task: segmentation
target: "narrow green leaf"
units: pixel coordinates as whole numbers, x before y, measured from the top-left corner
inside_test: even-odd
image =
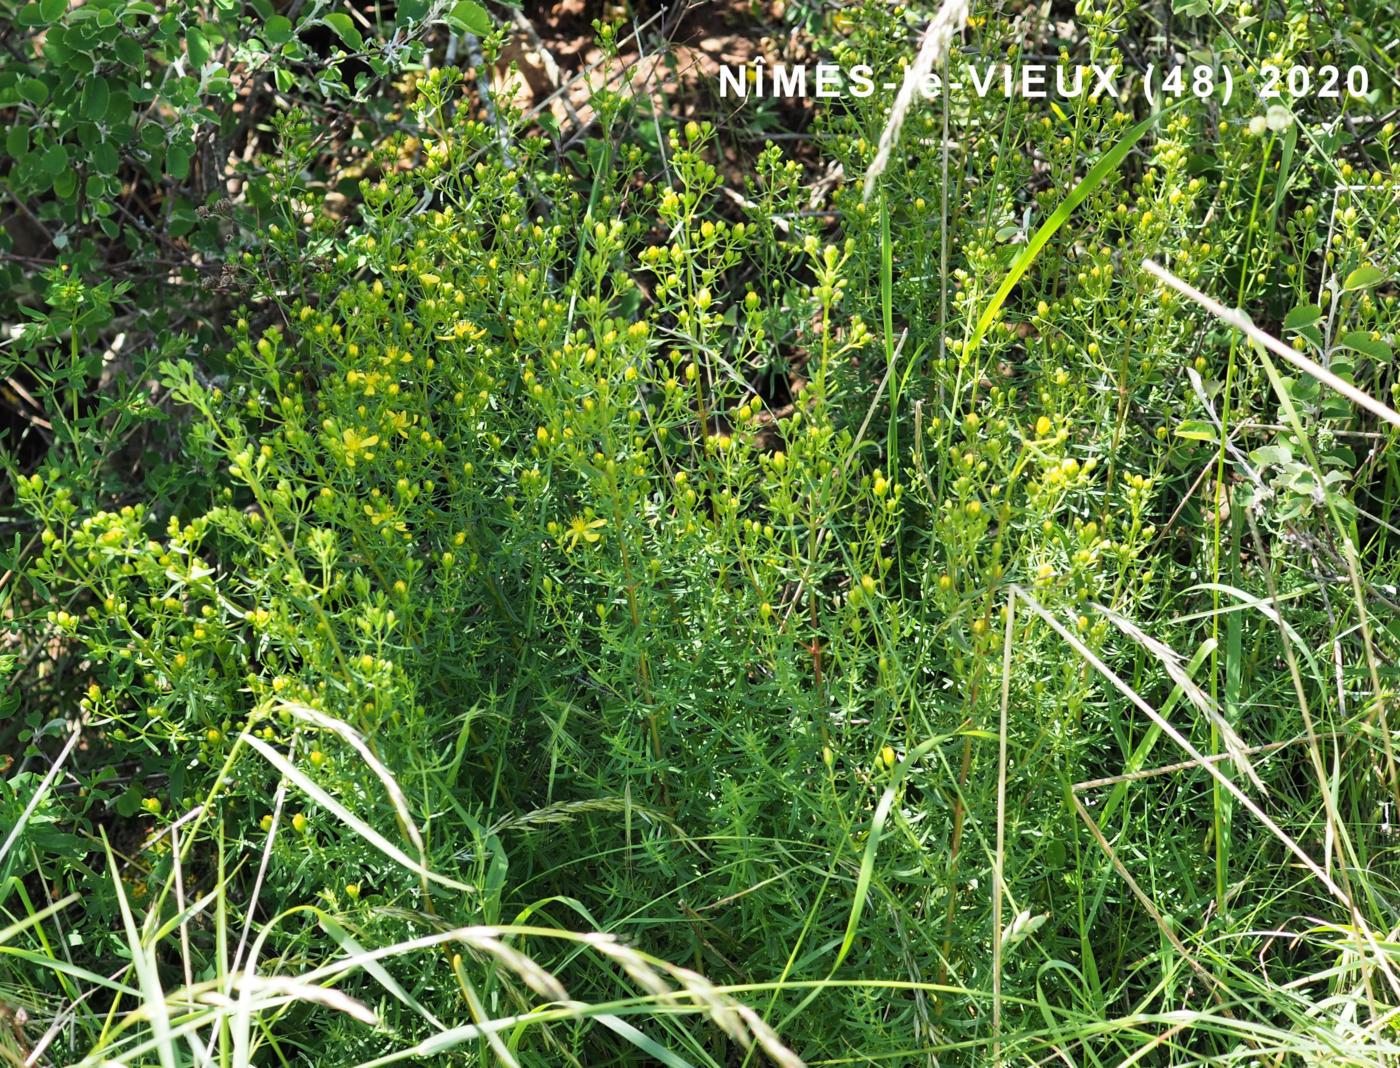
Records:
[[[170,1031],[169,1007],[161,983],[153,952],[148,949],[139,931],[123,887],[120,870],[104,832],[102,839],[108,865],[109,874],[121,916],[128,951],[139,982],[143,1011],[150,1024],[156,1051],[162,1068],[176,1068],[175,1047]]]
[[[357,941],[338,923],[329,915],[318,911],[317,916],[321,927],[348,955],[364,957],[361,967],[393,996],[414,1011],[439,1032],[447,1027],[411,994]]]
[[[1006,276],[980,316],[964,351],[968,353],[974,351],[996,319],[1006,299],[1046,245],[1078,206],[1118,168],[1136,144],[1167,110],[1150,116],[1132,127],[1117,144],[1106,153],[1071,191],[1055,211],[1037,231],[1013,262]]]
[[[443,886],[467,893],[474,893],[476,888],[431,871],[390,842],[364,820],[354,814],[296,767],[279,752],[252,735],[244,734],[242,739],[311,799],[332,814],[365,842],[393,860],[424,878]]]
[[[885,826],[901,785],[915,763],[945,739],[938,737],[923,742],[908,754],[894,769],[873,815],[857,879],[852,905],[843,939],[832,972],[844,961],[853,946],[874,875],[875,862]]]
[[[611,1013],[600,1013],[594,1019],[623,1038],[656,1062],[665,1065],[669,1068],[694,1068],[693,1062],[687,1061],[649,1037],[637,1028]]]

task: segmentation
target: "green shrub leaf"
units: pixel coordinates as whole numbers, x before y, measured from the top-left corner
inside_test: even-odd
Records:
[[[87,80],[84,87],[81,105],[81,112],[84,117],[95,122],[106,118],[110,99],[110,87],[106,79],[99,74]]]
[[[1386,275],[1377,267],[1367,264],[1352,271],[1344,281],[1343,290],[1349,292],[1373,287],[1380,284],[1386,280]]]
[[[1285,330],[1300,330],[1321,320],[1323,313],[1319,306],[1311,304],[1296,306],[1286,315],[1283,325]]]
[[[1339,347],[1350,349],[1379,360],[1388,362],[1392,357],[1392,351],[1390,345],[1383,340],[1372,337],[1370,332],[1362,330],[1354,330],[1346,333],[1338,340]]]
[[[1176,427],[1174,432],[1176,436],[1184,439],[1207,442],[1217,442],[1217,434],[1212,424],[1199,420],[1185,420]]]
[[[359,51],[363,49],[363,38],[348,15],[341,13],[331,13],[323,17],[323,22],[336,33],[339,38],[352,50]]]
[[[291,39],[293,32],[293,26],[289,19],[282,15],[274,15],[267,20],[264,27],[264,33],[268,44],[274,46],[280,46]]]
[[[467,32],[480,36],[490,33],[492,22],[488,13],[481,5],[473,0],[459,0],[443,18],[447,23],[460,32]]]
[[[40,158],[40,166],[42,171],[51,178],[55,178],[67,168],[69,163],[69,155],[67,147],[61,143],[50,145]]]
[[[37,78],[25,78],[19,84],[19,90],[22,97],[31,104],[40,105],[44,104],[49,96],[49,88],[46,82]]]
[[[191,62],[196,70],[201,69],[208,62],[211,53],[209,44],[204,34],[199,28],[191,27],[186,32],[186,47]]]

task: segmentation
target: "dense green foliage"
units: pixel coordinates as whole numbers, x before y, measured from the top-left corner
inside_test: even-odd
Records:
[[[1143,271],[1149,257],[1385,404],[1392,402],[1399,218],[1392,175],[1384,13],[1178,3],[1200,52],[1221,66],[1370,64],[1369,95],[1264,107],[1255,92],[1177,102],[1152,118],[1140,93],[1056,103],[952,94],[914,110],[894,161],[867,202],[859,182],[887,120],[887,95],[823,105],[816,143],[849,177],[816,212],[803,163],[770,146],[745,163],[743,196],[727,197],[733,147],[724,124],[677,119],[595,76],[596,126],[571,150],[446,65],[408,82],[400,128],[359,137],[355,184],[334,180],[313,106],[262,121],[249,198],[209,214],[233,294],[186,334],[157,329],[130,367],[104,373],[120,317],[192,315],[102,274],[79,242],[14,297],[33,321],[5,356],[44,418],[43,450],[11,444],[7,748],[0,797],[0,1054],[89,1064],[730,1063],[1395,1063],[1395,676],[1394,431]],[[86,61],[76,38],[122,27],[139,3],[58,10],[36,3],[17,22],[65,28],[16,91],[42,117],[29,143],[10,137],[9,194],[75,233],[104,232],[102,150],[115,107],[32,87]],[[1084,1],[1065,31],[974,5],[958,57],[1021,54],[1030,34],[1084,63],[1127,65],[1152,53],[1154,9]],[[791,11],[833,58],[895,80],[929,14],[868,3],[831,21]],[[124,51],[236,39],[244,12],[165,22]],[[45,159],[71,135],[87,150],[100,187],[77,208]],[[326,99],[367,124],[389,113],[344,89]],[[205,79],[161,122],[200,124]],[[122,158],[183,182],[168,130],[163,160]],[[330,191],[355,200],[345,219],[321,209]],[[289,22],[277,62],[302,63]],[[623,37],[598,28],[614,64]]]

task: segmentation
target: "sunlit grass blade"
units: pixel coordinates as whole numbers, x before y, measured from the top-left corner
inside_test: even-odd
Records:
[[[250,734],[244,734],[241,738],[306,795],[333,815],[367,843],[419,876],[439,885],[466,893],[475,893],[475,888],[425,868],[418,859],[411,857],[384,837],[365,820],[353,813],[271,746]]]
[[[976,349],[998,316],[1008,296],[1029,269],[1044,248],[1085,199],[1119,168],[1133,147],[1158,121],[1162,113],[1156,113],[1132,126],[1111,149],[1105,153],[1075,186],[1050,216],[1038,229],[1013,260],[1005,276],[977,320],[963,351],[968,354]]]

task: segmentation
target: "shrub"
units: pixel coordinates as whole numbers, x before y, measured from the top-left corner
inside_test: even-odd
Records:
[[[765,147],[734,210],[721,130],[699,119],[666,123],[657,145],[634,135],[648,105],[599,79],[591,135],[563,158],[507,108],[478,113],[456,70],[439,67],[412,84],[406,130],[372,149],[349,223],[311,210],[319,146],[312,112],[289,112],[266,180],[266,231],[228,261],[244,302],[198,362],[177,343],[150,349],[162,401],[136,376],[124,404],[89,405],[96,338],[126,291],[51,272],[49,325],[27,336],[53,376],[55,438],[42,464],[13,478],[36,539],[12,602],[23,650],[62,650],[25,702],[18,737],[32,756],[64,744],[63,711],[77,704],[85,750],[60,749],[63,791],[24,768],[0,796],[20,831],[2,846],[0,899],[33,949],[0,947],[32,1002],[96,988],[63,1053],[132,1064],[192,1041],[228,1060],[500,1058],[506,1063],[731,1063],[759,1050],[783,1063],[851,1058],[1171,1060],[1387,1058],[1388,807],[1395,784],[1389,711],[1390,431],[1265,357],[1141,269],[1149,253],[1195,286],[1258,309],[1267,326],[1379,397],[1391,395],[1393,221],[1377,210],[1280,213],[1354,164],[1302,149],[1296,124],[1201,144],[1251,117],[1193,101],[1141,125],[1114,100],[1082,101],[1060,129],[1025,103],[958,101],[959,145],[895,160],[868,202],[855,182],[833,194],[840,226],[811,211],[799,163]],[[913,15],[872,8],[828,40],[837,56],[893,71]],[[869,164],[885,115],[856,101],[823,113],[823,145],[853,176]],[[164,456],[135,465],[92,442],[132,418],[160,425]],[[1092,61],[1122,60],[1116,6],[1082,11]],[[65,947],[48,930],[77,894],[85,906],[80,940]],[[1295,18],[1275,45],[1292,56],[1319,47]],[[977,14],[969,32],[998,43],[1013,27]]]

